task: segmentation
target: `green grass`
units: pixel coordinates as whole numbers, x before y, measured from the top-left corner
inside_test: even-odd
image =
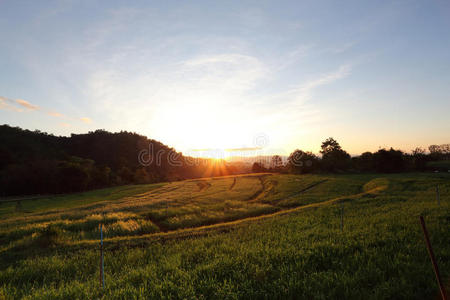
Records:
[[[40,212],[48,210],[63,209],[72,208],[95,203],[103,201],[114,200],[133,195],[146,192],[153,189],[163,186],[165,184],[159,183],[155,184],[133,185],[116,187],[101,189],[80,193],[57,196],[53,196],[30,200],[25,200],[21,201],[21,208],[17,210],[17,202],[12,202],[0,203],[0,217],[15,215],[20,215],[24,213],[31,213]]]
[[[238,176],[232,189],[234,177],[185,181],[165,184],[156,189],[150,185],[146,191],[125,187],[121,196],[97,201],[80,200],[79,207],[70,196],[55,206],[36,200],[34,212],[16,212],[14,216],[3,215],[0,225],[0,297],[16,299],[144,299],[148,298],[229,299],[275,298],[332,299],[432,299],[438,297],[438,290],[418,220],[420,213],[425,217],[437,260],[446,283],[450,283],[450,178],[449,174],[265,175]],[[105,262],[106,290],[99,289],[98,267],[98,225],[101,221],[105,228]],[[438,183],[441,191],[441,207],[437,206],[435,190]],[[344,230],[339,229],[341,208],[344,212]]]
[[[445,160],[441,161],[432,161],[427,163],[427,166],[433,168],[439,169],[443,171],[448,170],[450,170],[450,160]]]

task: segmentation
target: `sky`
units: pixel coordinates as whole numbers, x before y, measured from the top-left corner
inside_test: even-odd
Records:
[[[296,148],[317,153],[323,140],[333,136],[351,155],[386,147],[410,151],[416,147],[450,142],[450,1],[154,1],[0,1],[0,123],[61,135],[104,129],[111,131],[132,131],[160,141],[185,153],[192,153],[193,149],[247,149],[261,148],[268,153],[287,155]]]

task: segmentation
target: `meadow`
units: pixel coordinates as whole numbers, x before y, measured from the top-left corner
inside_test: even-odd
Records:
[[[424,215],[441,273],[446,283],[450,283],[450,174],[433,173],[323,175],[295,175],[259,173],[237,176],[206,178],[166,183],[117,187],[76,194],[16,202],[0,203],[0,299],[160,299],[255,299],[293,298],[316,299],[435,299],[439,292],[417,216]],[[101,288],[99,278],[99,223],[104,227],[105,289]],[[440,192],[440,206],[436,198],[437,184]]]

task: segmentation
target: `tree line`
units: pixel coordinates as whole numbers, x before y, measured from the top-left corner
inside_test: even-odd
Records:
[[[228,175],[250,172],[263,172],[270,171],[296,173],[329,172],[384,172],[424,171],[440,169],[447,171],[448,163],[440,167],[440,162],[450,161],[450,144],[429,146],[429,153],[419,147],[410,153],[392,149],[381,149],[374,153],[366,152],[356,157],[351,157],[334,138],[330,138],[323,142],[321,148],[321,157],[307,151],[295,150],[284,163],[280,156],[273,156],[271,166],[255,163],[252,169],[241,163],[228,163],[223,160],[202,159],[189,157],[157,141],[135,133],[124,131],[113,133],[103,130],[98,130],[84,134],[73,134],[69,137],[57,136],[36,130],[32,131],[6,125],[0,125],[0,196],[64,193],[68,193],[119,185],[181,180],[195,178]]]
[[[291,153],[288,158],[286,164],[281,164],[281,158],[277,155],[273,156],[270,166],[266,166],[262,163],[254,162],[252,170],[256,172],[276,171],[302,174],[303,173],[326,172],[368,172],[389,173],[419,171],[442,171],[447,172],[450,168],[450,144],[436,145],[428,146],[429,154],[422,148],[417,148],[408,153],[398,150],[392,148],[388,149],[380,149],[374,153],[370,152],[365,152],[358,156],[352,157],[346,152],[334,138],[330,137],[323,142],[321,146],[320,157],[309,151],[305,151],[298,149]]]
[[[98,130],[84,134],[73,134],[69,137],[56,136],[39,131],[32,131],[6,125],[1,125],[0,130],[0,196],[39,194],[68,193],[119,185],[181,180],[191,178],[217,176],[235,174],[243,171],[220,161],[214,161],[207,159],[195,159],[188,157],[161,143],[138,134],[124,131],[116,133],[112,133],[104,130]],[[138,159],[143,152],[153,159],[150,163],[144,163]],[[151,144],[152,153],[148,153]],[[147,157],[145,162],[150,161]]]

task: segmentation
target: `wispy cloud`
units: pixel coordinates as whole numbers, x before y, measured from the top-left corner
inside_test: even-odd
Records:
[[[0,96],[0,109],[9,110],[11,111],[22,112],[23,110],[19,108],[14,105],[14,101],[8,98]]]
[[[258,58],[248,55],[237,53],[221,53],[210,55],[200,55],[187,58],[176,64],[170,64],[160,68],[151,68],[129,74],[118,68],[113,69],[105,67],[90,75],[88,83],[88,91],[95,109],[104,113],[106,108],[107,116],[113,120],[121,120],[121,126],[127,128],[151,128],[156,127],[162,132],[162,127],[155,124],[164,124],[171,118],[177,117],[187,121],[183,129],[195,131],[206,123],[225,122],[237,114],[228,113],[233,109],[232,103],[242,104],[244,95],[249,91],[257,86],[258,81],[265,79],[268,73],[267,66]],[[177,129],[173,126],[164,126],[164,131]],[[127,102],[126,109],[123,104],[125,98]],[[166,132],[165,137],[173,135]]]
[[[351,65],[341,65],[337,70],[327,73],[318,76],[318,77],[302,83],[297,87],[287,92],[293,96],[292,100],[297,101],[303,102],[309,99],[313,90],[321,86],[325,85],[330,84],[340,79],[342,79],[350,75],[351,71]]]
[[[314,45],[312,44],[306,44],[304,45],[300,45],[289,51],[284,55],[282,60],[281,61],[277,61],[277,64],[275,68],[277,71],[281,71],[286,68],[292,66],[296,64],[301,60],[305,58],[309,55],[310,55],[312,50],[314,49]]]
[[[31,104],[31,103],[25,100],[21,99],[16,99],[15,102],[26,109],[27,110],[38,110],[39,108],[39,106]]]
[[[260,147],[243,147],[239,148],[233,148],[225,149],[225,151],[229,152],[248,151],[252,151],[261,150],[264,148]]]
[[[200,83],[202,87],[226,92],[233,91],[241,92],[253,88],[258,81],[268,75],[269,70],[265,64],[260,60],[253,56],[236,53],[225,53],[215,55],[201,56],[186,60],[183,64],[185,68],[181,71],[185,74],[188,74],[196,81],[192,83]]]
[[[52,112],[48,112],[48,115],[59,118],[63,118],[64,116],[64,115],[58,112],[50,111]]]
[[[0,109],[4,109],[18,112],[31,111],[37,110],[40,108],[36,105],[34,105],[29,102],[25,100],[19,99],[13,100],[9,98],[0,96]]]
[[[86,117],[81,117],[80,120],[85,123],[89,124],[93,122],[92,121],[90,118]]]
[[[64,119],[69,120],[76,120],[81,121],[88,124],[92,123],[91,119],[86,117],[76,118],[67,116],[61,113],[51,110],[46,110],[37,105],[33,104],[28,101],[21,99],[16,99],[14,100],[6,97],[0,96],[0,109],[3,109],[21,113],[28,111],[38,111],[52,117]],[[69,123],[64,122],[59,125],[65,127],[71,126]]]
[[[335,82],[348,76],[351,74],[351,65],[342,65],[333,71],[317,75],[303,82],[299,82],[295,87],[283,92],[273,94],[267,97],[262,103],[270,103],[270,106],[261,105],[258,109],[258,113],[263,121],[260,125],[263,128],[267,128],[265,132],[272,137],[275,137],[280,142],[274,141],[275,144],[280,143],[284,143],[283,141],[297,139],[304,134],[315,130],[321,126],[320,124],[326,123],[329,118],[322,110],[321,106],[314,101],[314,92],[321,87]],[[291,130],[295,127],[295,131]]]

